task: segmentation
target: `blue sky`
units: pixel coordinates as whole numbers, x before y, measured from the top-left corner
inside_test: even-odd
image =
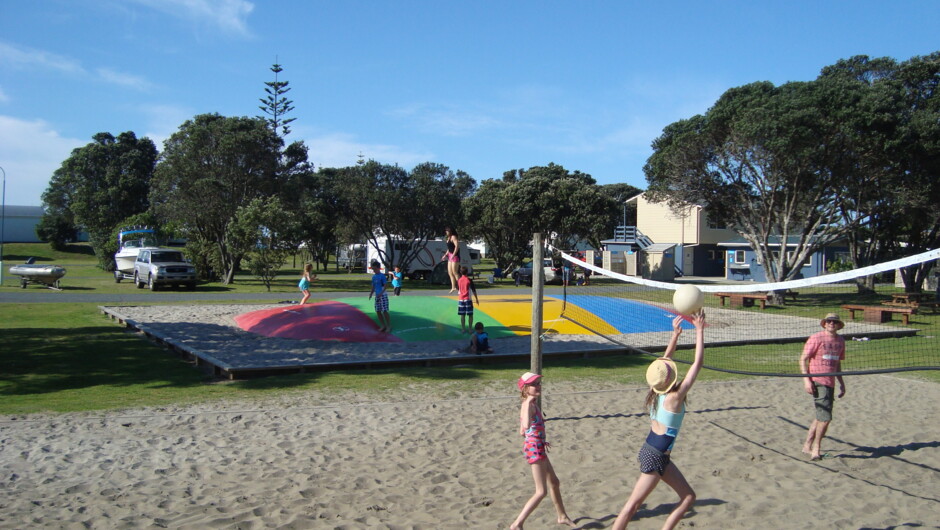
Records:
[[[590,174],[600,183],[625,182],[644,189],[643,165],[651,153],[650,144],[667,124],[703,112],[728,88],[766,79],[776,84],[814,79],[822,67],[853,55],[890,56],[902,60],[939,50],[940,1],[890,1],[508,1],[132,0],[0,0],[0,165],[6,172],[6,204],[38,205],[51,175],[73,148],[88,144],[95,133],[132,131],[161,145],[185,120],[202,113],[255,117],[275,59],[282,65],[294,106],[291,140],[304,140],[316,166],[352,166],[360,156],[409,168],[428,160],[467,172],[478,181],[502,176],[503,171],[553,163]]]

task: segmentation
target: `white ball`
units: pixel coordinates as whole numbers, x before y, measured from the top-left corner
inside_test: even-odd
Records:
[[[673,298],[673,305],[678,312],[684,315],[690,315],[699,311],[704,306],[704,294],[700,289],[693,285],[685,284],[676,289]]]

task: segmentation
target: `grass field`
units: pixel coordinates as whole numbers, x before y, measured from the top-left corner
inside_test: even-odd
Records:
[[[107,319],[92,303],[46,303],[28,304],[0,304],[0,414],[81,411],[196,403],[221,399],[240,399],[314,390],[322,394],[352,391],[381,398],[385,393],[430,385],[439,395],[472,393],[476,385],[511,381],[529,367],[527,363],[466,367],[410,368],[289,375],[234,382],[212,381],[183,360]],[[4,244],[4,269],[33,255],[39,263],[59,263],[69,270],[62,283],[65,292],[106,294],[137,291],[128,283],[115,284],[112,275],[99,269],[87,246],[74,244],[65,252],[53,252],[45,244]],[[546,376],[556,380],[583,381],[586,388],[615,384],[642,385],[648,359],[640,356],[615,356],[586,359],[553,361],[543,369]],[[322,270],[315,291],[368,291],[367,275]],[[234,285],[201,284],[196,292],[264,293],[265,289],[259,281],[240,275]],[[272,290],[296,296],[296,283],[301,266],[290,263]],[[918,324],[928,336],[940,336],[940,315],[918,315]],[[0,293],[0,303],[5,293],[20,292],[17,280],[5,272]],[[793,304],[782,310],[795,314],[818,313],[821,307]],[[940,372],[911,372],[904,376],[940,381]],[[702,380],[719,380],[740,377],[704,370]],[[709,355],[739,355],[735,348],[709,348]],[[52,297],[58,293],[32,285],[27,290]],[[485,289],[518,289],[510,281],[489,286]],[[439,289],[409,282],[408,289]],[[766,353],[772,356],[777,346],[767,346]]]

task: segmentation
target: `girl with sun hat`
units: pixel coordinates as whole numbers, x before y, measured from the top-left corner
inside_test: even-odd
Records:
[[[650,389],[646,401],[650,411],[651,429],[638,455],[641,473],[630,496],[618,516],[612,528],[619,530],[625,528],[640,506],[662,479],[679,495],[680,501],[669,515],[663,528],[674,528],[695,501],[695,493],[676,465],[671,462],[671,453],[685,413],[686,398],[702,366],[704,358],[704,334],[705,318],[704,311],[700,311],[691,317],[696,333],[696,344],[694,360],[683,380],[679,380],[676,363],[671,359],[681,333],[682,315],[676,316],[673,322],[673,334],[662,357],[653,361],[647,370],[646,376]]]

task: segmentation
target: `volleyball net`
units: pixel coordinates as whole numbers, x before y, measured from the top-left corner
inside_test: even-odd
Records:
[[[835,312],[845,324],[840,333],[846,340],[846,354],[838,376],[918,370],[940,370],[940,292],[929,290],[909,294],[895,278],[897,269],[925,264],[940,259],[940,249],[854,270],[777,283],[734,281],[697,282],[680,278],[673,282],[655,281],[598,266],[549,246],[549,250],[568,267],[569,280],[564,288],[562,317],[616,344],[632,351],[659,357],[672,333],[672,321],[677,314],[672,301],[675,289],[684,284],[693,284],[704,292],[706,320],[705,367],[713,370],[750,375],[801,377],[799,361],[805,341],[821,329],[820,320]],[[692,363],[695,334],[687,317],[673,358],[678,362]]]

